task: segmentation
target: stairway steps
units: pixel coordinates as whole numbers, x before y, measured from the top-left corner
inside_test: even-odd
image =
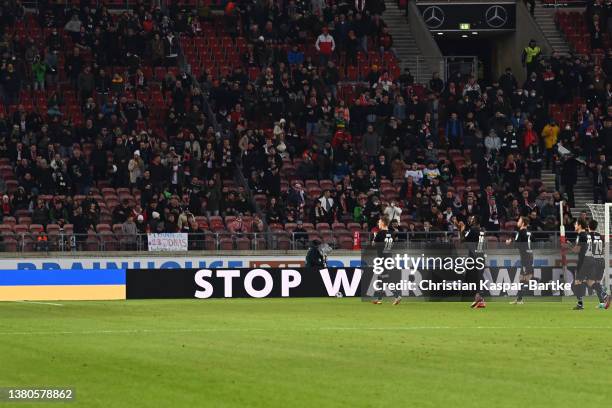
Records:
[[[428,78],[419,77],[417,70],[418,66],[416,59],[423,55],[412,35],[408,21],[405,16],[405,11],[398,8],[396,1],[385,1],[386,10],[382,16],[388,27],[394,41],[394,49],[399,60],[400,69],[409,68],[414,76],[416,81],[422,81],[430,79]]]
[[[569,53],[570,49],[569,45],[557,28],[554,19],[556,8],[551,8],[543,7],[542,3],[538,1],[534,11],[534,21],[538,24],[544,35],[554,50],[563,53]]]
[[[574,188],[575,207],[571,207],[571,212],[574,217],[578,216],[583,210],[590,214],[587,203],[592,202],[591,180],[584,174],[579,174],[577,182]],[[548,192],[551,192],[555,190],[555,174],[550,170],[543,170],[540,178]]]

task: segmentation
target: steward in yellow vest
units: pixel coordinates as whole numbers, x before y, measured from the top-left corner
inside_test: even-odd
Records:
[[[530,40],[530,41],[528,46],[524,48],[522,56],[522,62],[523,66],[526,66],[527,70],[527,74],[528,76],[536,70],[537,64],[539,62],[539,58],[541,53],[541,48],[536,45],[536,41],[534,39]]]

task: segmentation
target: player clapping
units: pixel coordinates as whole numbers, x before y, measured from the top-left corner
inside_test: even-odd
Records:
[[[474,259],[484,255],[485,232],[481,228],[477,216],[471,216],[468,220],[468,227],[461,221],[458,225],[463,242],[467,243],[469,250],[469,256]],[[487,306],[484,299],[480,293],[475,293],[471,308],[483,308]],[[482,271],[475,269],[470,272],[466,273],[466,281],[477,283],[481,276]]]
[[[573,310],[584,310],[583,298],[586,293],[586,281],[588,276],[587,269],[589,265],[589,260],[585,266],[586,255],[588,247],[588,227],[586,219],[578,219],[575,223],[575,231],[577,234],[575,245],[571,252],[578,253],[578,261],[573,284],[572,289],[577,299],[577,303]]]
[[[378,231],[374,234],[373,244],[376,249],[377,256],[381,258],[391,256],[391,254],[394,242],[394,237],[393,232],[390,228],[390,219],[385,215],[378,220]],[[374,304],[382,304],[383,292],[384,291],[380,290],[376,292],[375,297]],[[393,305],[397,305],[400,303],[401,299],[400,291],[398,290],[394,292],[394,300]]]
[[[597,231],[598,223],[596,220],[591,220],[588,224],[587,243],[583,266],[586,274],[586,285],[593,289],[599,300],[598,308],[605,309],[609,308],[611,299],[601,282],[604,276],[605,266],[604,249],[602,237]]]
[[[523,297],[524,293],[528,288],[528,281],[533,278],[534,273],[533,266],[533,254],[531,246],[531,233],[528,229],[529,225],[529,218],[521,216],[517,223],[518,230],[515,235],[514,239],[508,239],[505,244],[509,245],[514,242],[518,246],[521,264],[520,277],[521,287],[517,294],[517,299],[510,303],[514,304],[524,304]]]

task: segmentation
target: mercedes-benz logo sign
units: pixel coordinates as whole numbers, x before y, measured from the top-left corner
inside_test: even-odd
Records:
[[[485,20],[488,25],[493,28],[499,28],[505,25],[507,21],[508,17],[506,9],[503,6],[495,5],[488,8],[485,14]]]
[[[445,15],[443,11],[440,7],[436,6],[429,6],[423,11],[422,16],[425,23],[427,27],[431,29],[435,29],[443,25],[445,19]]]

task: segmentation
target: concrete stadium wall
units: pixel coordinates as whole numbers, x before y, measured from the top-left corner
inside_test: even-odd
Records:
[[[444,69],[444,63],[443,56],[438,45],[432,36],[429,30],[422,19],[421,13],[414,1],[410,1],[407,3],[408,11],[408,21],[412,35],[422,55],[425,59],[430,72],[439,72],[441,77],[443,77]]]

